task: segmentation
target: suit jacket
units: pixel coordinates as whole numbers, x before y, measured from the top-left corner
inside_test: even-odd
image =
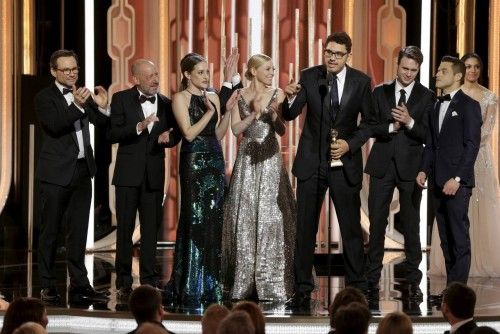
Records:
[[[439,131],[439,110],[435,108],[429,115],[429,130],[426,137],[426,145],[424,151],[421,168],[428,176],[431,175],[436,185],[442,188],[448,180],[457,176],[461,179],[460,184],[467,187],[474,187],[475,183],[474,176],[474,164],[479,150],[482,119],[481,114],[480,106],[478,102],[468,96],[459,89],[451,100],[442,123],[441,131]]]
[[[458,328],[457,329],[453,334],[470,334],[477,326],[477,325],[474,320],[470,320],[472,321],[467,322]],[[443,333],[448,334],[450,333],[450,331],[446,331]]]
[[[172,111],[171,101],[164,95],[158,93],[157,112],[158,122],[155,122],[150,132],[146,129],[138,136],[136,128],[137,124],[145,118],[139,99],[139,92],[136,86],[132,88],[115,93],[112,98],[109,136],[111,141],[119,144],[112,184],[118,186],[136,187],[141,185],[144,180],[145,174],[150,190],[163,190],[164,184],[165,166],[164,162],[165,154],[165,147],[173,147],[182,139]],[[172,127],[169,142],[165,145],[158,144],[159,135]]]
[[[376,140],[371,149],[365,169],[365,173],[378,178],[382,178],[385,174],[392,159],[394,158],[396,168],[398,173],[402,180],[409,181],[414,180],[418,172],[421,160],[426,133],[428,126],[428,115],[433,110],[434,104],[434,94],[418,82],[415,83],[406,105],[413,120],[414,124],[411,130],[403,126],[397,133],[389,133],[389,124],[393,122],[393,118],[390,110],[396,106],[395,95],[395,89],[396,83],[394,79],[393,81],[382,84],[376,87],[373,92],[378,121],[378,125],[373,128],[373,134]]]
[[[223,85],[220,90],[218,94],[219,95],[220,103],[221,115],[224,115],[226,110],[226,104],[235,90],[239,89],[244,87],[243,86],[241,82],[235,86],[231,89]]]
[[[373,105],[373,99],[370,85],[371,81],[367,75],[348,66],[342,96],[340,102],[340,108],[333,123],[329,111],[329,104],[324,85],[327,73],[324,64],[308,68],[302,71],[300,82],[302,88],[289,109],[287,98],[283,104],[282,111],[284,119],[293,120],[302,112],[303,108],[307,103],[307,111],[292,171],[297,178],[304,180],[312,176],[317,169],[320,162],[329,159],[329,134],[331,126],[339,131],[339,139],[345,139],[349,145],[349,151],[340,158],[343,163],[343,170],[349,182],[354,185],[361,183],[363,170],[361,147],[369,138],[372,131],[370,127],[376,124],[376,117]],[[358,126],[358,117],[361,113],[361,121]]]
[[[89,133],[89,122],[101,126],[107,126],[108,118],[99,111],[97,105],[93,101],[84,105],[84,113],[73,103],[68,106],[67,101],[57,86],[53,83],[39,92],[35,97],[35,111],[42,128],[43,143],[38,158],[36,176],[38,180],[62,186],[66,186],[70,183],[74,173],[78,157],[79,149],[74,124],[79,118],[82,123],[82,131],[84,143],[84,152],[90,175],[94,176],[96,172],[96,166],[92,147],[86,138],[90,138]]]

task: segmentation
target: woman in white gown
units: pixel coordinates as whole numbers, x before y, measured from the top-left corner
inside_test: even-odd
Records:
[[[476,53],[470,53],[461,57],[466,66],[465,81],[461,89],[465,93],[480,103],[483,123],[481,130],[481,140],[479,152],[475,164],[475,185],[469,205],[470,235],[471,243],[471,260],[470,277],[500,277],[500,243],[498,239],[500,232],[500,194],[498,178],[495,173],[491,142],[491,137],[498,111],[497,96],[491,91],[479,84],[480,75],[483,68],[481,58]],[[436,224],[434,222],[432,234],[429,275],[446,275],[445,265]]]

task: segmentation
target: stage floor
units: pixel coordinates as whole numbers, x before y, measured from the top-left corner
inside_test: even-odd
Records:
[[[87,266],[94,285],[97,289],[109,289],[111,295],[108,303],[98,303],[90,305],[75,305],[67,303],[67,276],[64,260],[64,249],[59,249],[57,265],[58,288],[63,297],[63,303],[59,306],[48,307],[50,332],[92,333],[109,332],[98,326],[110,326],[111,331],[124,333],[134,328],[135,324],[126,304],[117,300],[115,287],[114,252],[95,253],[87,255]],[[399,264],[405,258],[401,252],[386,252],[384,259],[379,305],[371,305],[375,323],[384,315],[393,311],[402,311],[410,315],[414,323],[433,324],[431,329],[422,329],[422,333],[440,332],[448,328],[439,309],[428,302],[428,296],[442,291],[446,285],[445,277],[426,276],[428,253],[424,252],[421,269],[424,273],[421,288],[424,293],[424,300],[420,304],[409,302],[404,281],[399,276]],[[286,310],[283,304],[260,304],[266,316],[268,327],[276,326],[276,331],[267,331],[279,333],[284,324],[306,325],[311,326],[311,333],[326,333],[328,329],[328,314],[327,307],[337,292],[345,286],[343,278],[334,268],[329,276],[324,276],[324,270],[317,277],[317,288],[314,292],[310,311],[292,312]],[[40,288],[37,282],[37,269],[36,254],[25,251],[5,251],[1,253],[3,260],[0,266],[0,292],[8,302],[19,296],[40,297]],[[495,327],[500,327],[500,278],[470,278],[468,283],[477,293],[476,318]],[[164,323],[175,333],[197,333],[199,329],[199,320],[204,308],[171,310]],[[157,265],[162,277],[162,284],[166,283],[170,276],[173,258],[172,249],[159,249],[157,259]],[[76,319],[87,319],[91,317],[95,329],[88,329],[89,320],[82,320],[82,327],[77,331],[73,326]],[[138,259],[135,255],[133,262],[134,286],[138,285]],[[303,329],[297,329],[289,332],[301,333]],[[67,325],[73,330],[65,331]],[[373,325],[369,333],[375,332]]]

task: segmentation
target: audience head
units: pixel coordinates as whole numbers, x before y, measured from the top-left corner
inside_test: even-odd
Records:
[[[483,69],[483,64],[482,60],[478,54],[472,52],[464,55],[461,59],[465,65],[465,81],[473,83],[480,82]]]
[[[386,315],[380,322],[377,329],[376,334],[413,334],[413,329],[411,320],[407,314],[400,312],[394,312]]]
[[[242,334],[255,334],[255,328],[250,317],[247,312],[243,311],[233,311],[225,318],[224,318],[217,330],[217,334],[231,334],[235,333]]]
[[[343,32],[336,32],[326,38],[323,53],[323,61],[325,66],[328,73],[333,73],[337,74],[344,69],[345,65],[351,56],[351,51],[352,43],[351,39],[347,33]]]
[[[459,59],[455,57],[449,56],[444,56],[441,60],[436,75],[436,87],[443,90],[450,89],[454,90],[464,83],[465,73],[465,64]]]
[[[342,306],[346,306],[353,302],[357,302],[363,304],[367,306],[368,304],[366,299],[363,293],[359,289],[352,287],[347,287],[336,294],[334,299],[332,303],[329,307],[330,321],[330,326],[335,329],[334,320],[334,316],[337,310]]]
[[[471,334],[500,334],[496,330],[490,327],[486,326],[480,326],[472,330]]]
[[[146,95],[152,96],[158,93],[159,87],[159,74],[157,69],[155,65],[152,61],[145,59],[138,59],[132,64],[131,71],[133,77],[134,83],[141,92]]]
[[[245,76],[247,80],[251,81],[255,79],[264,83],[267,85],[272,85],[272,79],[274,76],[274,68],[272,58],[264,54],[256,54],[251,56],[247,63],[247,69],[245,73]]]
[[[364,334],[368,333],[368,329],[369,323],[371,316],[370,312],[367,306],[361,303],[356,302],[352,302],[347,306],[341,306],[336,312],[334,316],[335,330],[335,334]]]
[[[26,322],[14,330],[13,334],[47,334],[47,333],[44,327],[38,323],[32,322]]]
[[[1,334],[11,334],[19,326],[27,322],[35,322],[40,324],[45,329],[48,323],[48,319],[45,306],[40,299],[27,297],[16,298],[13,302],[11,302],[5,314],[3,326]]]
[[[72,88],[76,83],[78,79],[79,70],[78,61],[78,57],[74,51],[70,50],[61,49],[56,51],[51,55],[50,60],[50,69],[51,75],[55,78],[57,82],[64,86],[68,88]]]
[[[168,334],[168,331],[164,328],[156,323],[148,322],[143,322],[137,329],[135,333],[138,334]]]
[[[226,306],[218,304],[213,304],[208,307],[204,313],[201,321],[202,327],[202,334],[217,334],[217,329],[221,322],[230,312]]]
[[[134,289],[129,298],[129,308],[138,324],[154,321],[160,322],[165,314],[162,304],[162,297],[160,292],[156,289],[149,285],[142,285]]]
[[[451,324],[473,317],[475,308],[476,298],[475,292],[465,284],[457,282],[453,282],[444,290],[441,310],[446,320]]]
[[[180,90],[186,89],[191,84],[200,89],[207,89],[208,87],[209,74],[208,65],[206,59],[202,56],[196,53],[188,53],[181,59],[180,64],[182,76]]]
[[[255,303],[250,301],[240,301],[233,307],[233,311],[242,311],[247,312],[250,317],[255,328],[255,334],[265,334],[265,319],[263,315],[262,311],[259,306]]]

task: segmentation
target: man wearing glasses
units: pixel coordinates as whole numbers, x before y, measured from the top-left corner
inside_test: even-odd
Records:
[[[327,38],[324,47],[323,58],[324,64],[303,69],[299,83],[292,82],[284,89],[288,97],[283,104],[283,117],[287,120],[293,120],[301,114],[303,107],[307,105],[307,112],[292,171],[297,178],[297,202],[298,206],[297,225],[297,237],[295,251],[295,294],[287,304],[291,308],[307,308],[310,303],[310,295],[314,288],[312,270],[318,221],[326,189],[330,189],[330,195],[335,207],[342,237],[346,284],[366,291],[367,285],[363,270],[364,262],[363,239],[360,221],[360,193],[363,173],[361,146],[369,139],[371,132],[370,126],[376,124],[376,117],[373,106],[370,79],[367,75],[346,65],[351,56],[352,39],[344,32],[337,32]],[[334,129],[336,133],[336,140],[332,140],[331,135]],[[332,164],[332,160],[340,160],[341,163]]]
[[[56,287],[56,279],[54,270],[57,233],[61,230],[66,230],[66,260],[70,279],[69,298],[71,302],[86,302],[106,299],[106,294],[97,291],[90,285],[84,261],[89,215],[92,194],[91,177],[95,176],[96,166],[90,141],[89,123],[103,126],[107,125],[107,91],[102,87],[95,87],[95,95],[86,87],[76,88],[79,71],[77,56],[72,50],[58,50],[52,54],[50,60],[51,74],[55,78],[55,82],[38,93],[34,100],[36,114],[41,126],[43,140],[37,163],[36,179],[40,182],[38,195],[40,218],[40,230],[38,254],[39,276],[41,288],[41,299],[48,303],[60,303],[60,296]]]

